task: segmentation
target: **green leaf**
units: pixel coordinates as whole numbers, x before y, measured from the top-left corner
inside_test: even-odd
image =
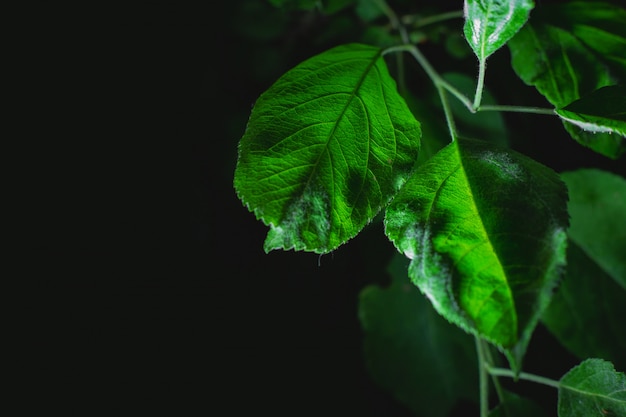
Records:
[[[626,137],[626,86],[605,86],[571,103],[566,106],[556,110],[556,113],[565,120],[581,128],[586,131],[595,132],[603,132],[614,133]]]
[[[508,42],[527,21],[530,13],[534,6],[534,0],[512,0],[508,1],[496,0],[464,0],[465,23],[463,28],[466,39],[480,61],[484,61],[498,49]]]
[[[531,400],[527,399],[509,391],[503,390],[504,400],[489,413],[489,417],[548,417],[545,411],[537,404]]]
[[[559,27],[572,34],[590,50],[602,58],[616,78],[626,82],[626,56],[624,52],[626,48],[626,9],[604,1],[570,1],[556,6],[547,7],[541,10],[536,18],[546,20],[551,25]]]
[[[476,372],[477,366],[474,339],[440,317],[425,298],[409,280],[407,276],[408,260],[398,253],[393,259],[388,269],[392,279],[390,287],[384,288],[372,285],[363,289],[359,298],[359,316],[364,332],[364,350],[368,371],[376,383],[394,395],[396,399],[418,414],[433,417],[445,417],[459,399],[475,400],[478,396]]]
[[[410,278],[430,300],[438,312],[456,325],[493,343],[505,353],[513,370],[519,371],[528,342],[541,314],[547,305],[565,264],[566,232],[568,217],[566,209],[567,191],[557,174],[548,168],[520,154],[487,143],[474,141],[455,141],[419,167],[387,209],[385,220],[386,233],[400,252],[412,259],[409,269]]]
[[[610,172],[594,169],[580,169],[580,170],[562,173],[561,176],[568,186],[570,198],[568,207],[571,217],[571,225],[568,232],[570,238],[597,263],[599,267],[626,291],[626,223],[626,179]]]
[[[621,81],[626,81],[626,62],[619,59],[623,56],[623,47],[626,43],[626,11],[602,2],[576,2],[543,7],[536,9],[531,20],[508,43],[511,53],[513,69],[526,84],[535,86],[540,93],[556,108],[562,108],[603,87],[616,84]],[[604,132],[594,133],[587,132],[569,121],[563,120],[566,129],[575,140],[601,154],[611,158],[619,158],[626,150],[626,142],[623,137]]]
[[[593,358],[584,361],[564,375],[560,380],[558,404],[558,417],[589,417],[593,416],[604,417],[621,417],[626,416],[626,377],[623,372],[616,372],[611,362]]]
[[[593,357],[609,360],[619,367],[626,367],[626,332],[624,328],[624,317],[626,317],[626,290],[618,285],[606,272],[575,243],[570,241],[568,245],[567,256],[568,262],[566,276],[541,319],[546,327],[564,347],[581,359]]]
[[[291,249],[325,253],[333,250],[357,234],[397,192],[411,173],[419,148],[420,126],[397,91],[395,83],[389,74],[379,48],[358,44],[350,44],[336,47],[309,59],[286,73],[259,98],[252,111],[247,128],[239,144],[239,155],[235,172],[234,185],[239,197],[250,210],[270,228],[264,250]]]

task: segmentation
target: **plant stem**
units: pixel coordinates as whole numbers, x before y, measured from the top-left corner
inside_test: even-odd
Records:
[[[480,59],[479,62],[479,69],[478,80],[475,94],[474,98],[473,109],[475,110],[479,108],[482,100],[482,96],[484,87],[484,82],[486,67],[486,59]]]
[[[482,341],[478,336],[475,336],[475,340],[478,359],[479,375],[480,404],[480,417],[488,417],[489,407],[489,397],[488,374],[488,369],[486,363],[486,359],[485,355],[484,348]]]
[[[420,28],[425,26],[443,21],[459,18],[463,18],[463,13],[462,9],[457,11],[452,11],[436,15],[421,18],[414,16],[408,16],[402,19],[404,24],[410,25],[412,24],[414,28]]]
[[[558,389],[560,386],[560,382],[552,379],[528,373],[522,372],[518,375],[509,369],[499,368],[488,368],[487,371],[489,374],[497,376],[504,376],[514,378],[518,377],[520,379],[529,381],[553,387]]]
[[[408,44],[410,42],[408,34],[404,26],[398,17],[393,9],[383,0],[374,0],[378,6],[388,18],[393,28],[398,31],[404,44]]]
[[[529,113],[549,115],[555,115],[554,109],[543,108],[535,107],[515,106],[505,105],[487,105],[478,107],[475,111],[491,111],[512,112]]]

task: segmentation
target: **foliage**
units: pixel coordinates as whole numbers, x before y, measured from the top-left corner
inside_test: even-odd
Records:
[[[446,416],[460,398],[479,402],[481,416],[542,415],[541,407],[502,386],[501,376],[532,381],[557,388],[559,416],[626,415],[625,377],[612,366],[626,367],[626,332],[621,321],[626,315],[626,180],[617,172],[580,166],[560,171],[523,152],[529,139],[508,128],[503,114],[558,121],[571,142],[606,160],[620,162],[626,150],[626,10],[612,3],[571,1],[539,6],[532,1],[465,0],[463,10],[448,10],[375,0],[308,1],[271,1],[275,9],[298,16],[324,16],[330,21],[357,20],[362,31],[355,33],[333,27],[318,37],[337,41],[288,70],[256,100],[240,144],[233,184],[239,198],[269,229],[264,247],[267,252],[277,249],[329,253],[356,236],[370,223],[383,220],[385,234],[399,252],[389,269],[393,278],[390,287],[366,286],[360,297],[359,313],[365,337],[364,350],[372,378],[420,416]],[[582,362],[557,381],[524,372],[524,358],[535,330],[541,324]],[[487,62],[508,52],[516,82],[508,80],[511,94],[489,92],[486,87]],[[439,74],[436,64],[472,58],[479,68],[475,79],[463,70]],[[532,104],[501,104],[502,98],[527,99],[524,83],[537,91]],[[501,353],[510,368],[497,367]],[[478,389],[471,370],[478,367]],[[432,65],[426,49],[438,60]],[[543,134],[538,121],[534,135]],[[491,401],[493,387],[498,401]]]

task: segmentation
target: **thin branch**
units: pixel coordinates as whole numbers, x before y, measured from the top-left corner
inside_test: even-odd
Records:
[[[519,106],[501,105],[484,105],[476,109],[476,111],[490,111],[511,112],[530,113],[537,114],[550,115],[554,116],[556,114],[554,109],[534,107]]]
[[[488,368],[488,373],[492,375],[509,377],[514,378],[518,377],[520,379],[529,381],[549,386],[556,388],[560,388],[560,383],[552,379],[528,373],[522,372],[518,375],[509,369],[499,368]]]

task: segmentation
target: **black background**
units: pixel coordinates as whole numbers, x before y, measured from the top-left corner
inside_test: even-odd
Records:
[[[356,312],[358,292],[367,284],[386,282],[385,268],[393,252],[379,225],[372,225],[350,243],[326,256],[289,252],[262,252],[266,229],[237,199],[232,184],[238,142],[255,99],[280,73],[326,46],[305,44],[264,78],[252,77],[255,45],[232,31],[238,2],[228,2],[214,6],[183,2],[131,2],[122,7],[103,6],[77,11],[43,3],[29,11],[24,39],[28,41],[30,105],[36,115],[26,128],[36,140],[27,142],[31,177],[26,193],[24,243],[30,255],[27,265],[42,282],[36,303],[35,380],[44,393],[51,393],[52,409],[63,409],[67,415],[92,415],[107,411],[121,416],[162,412],[173,415],[239,415],[268,412],[273,415],[346,413],[367,416],[409,416],[409,412],[369,380],[361,352],[362,336]],[[591,166],[606,163],[573,146],[560,144],[556,151],[530,145],[525,151],[562,170],[587,158]],[[537,337],[547,339],[548,355],[560,355],[560,362],[530,348],[529,361],[544,375],[557,378],[568,368],[571,359],[539,328]],[[472,405],[461,404],[460,413],[476,412]],[[386,248],[372,257],[372,247]]]

